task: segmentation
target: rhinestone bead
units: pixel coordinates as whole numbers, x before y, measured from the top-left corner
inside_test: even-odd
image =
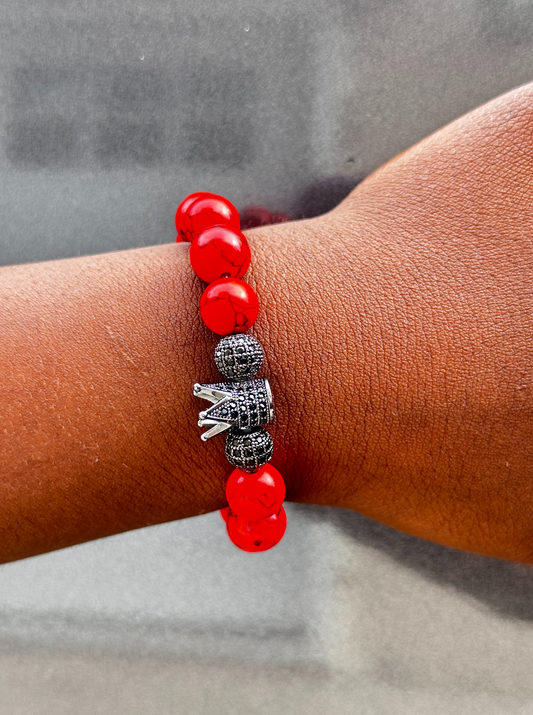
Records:
[[[273,440],[269,433],[263,428],[259,427],[248,431],[240,431],[234,430],[230,431],[226,439],[225,449],[226,457],[230,463],[246,472],[253,472],[257,470],[271,459],[273,454]]]
[[[236,381],[245,381],[253,378],[261,367],[263,360],[263,351],[259,342],[251,335],[236,334],[227,336],[220,340],[215,349],[214,359],[217,367],[221,374],[228,379]]]

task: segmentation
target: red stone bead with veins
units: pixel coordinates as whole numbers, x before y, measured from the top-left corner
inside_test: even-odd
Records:
[[[254,324],[257,318],[259,307],[257,296],[251,287],[242,280],[222,278],[211,283],[205,290],[200,299],[200,314],[206,326],[214,332],[220,335],[226,335],[245,332]]]
[[[219,225],[223,225],[238,231],[240,230],[240,218],[236,208],[224,197],[199,191],[199,195],[192,200],[189,196],[179,206],[175,217],[178,234],[183,240],[191,242],[197,236],[208,228]]]
[[[226,485],[226,497],[231,510],[240,517],[250,521],[255,521],[264,519],[279,511],[285,498],[286,489],[283,478],[279,471],[270,464],[266,464],[254,473],[247,473],[238,468],[232,472]]]
[[[210,283],[222,277],[241,278],[249,268],[251,256],[249,245],[244,235],[239,231],[232,230],[223,226],[217,226],[207,229],[196,237],[190,247],[190,261],[195,272],[203,281]]]
[[[279,511],[266,519],[258,521],[248,521],[236,515],[230,510],[227,516],[227,532],[229,537],[234,544],[243,550],[249,552],[254,552],[265,551],[271,548],[281,541],[285,532],[286,526],[286,516],[284,508],[282,506]]]
[[[176,211],[175,218],[175,222],[178,233],[176,241],[180,242],[184,240],[181,230],[186,215],[189,208],[193,202],[202,197],[210,196],[215,197],[217,196],[208,192],[195,192],[190,194],[181,202]]]
[[[222,509],[221,508],[220,512],[221,518],[225,521],[223,522],[227,522],[228,516],[230,512],[230,508],[228,507],[226,507]]]

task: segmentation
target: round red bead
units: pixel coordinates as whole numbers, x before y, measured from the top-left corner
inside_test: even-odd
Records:
[[[251,521],[264,519],[279,511],[285,498],[285,485],[282,475],[271,464],[266,464],[254,473],[247,473],[238,468],[232,472],[226,485],[226,496],[231,510],[241,518]]]
[[[250,264],[251,254],[248,243],[244,235],[239,231],[235,231],[223,226],[216,226],[206,230],[197,236],[191,244],[190,253],[190,259],[194,272],[204,281],[210,283],[222,277],[240,278],[247,270]]]
[[[221,508],[220,512],[221,518],[225,521],[223,522],[227,522],[228,516],[230,512],[230,508],[228,507],[226,507],[222,509]]]
[[[243,209],[241,213],[241,230],[253,228],[268,225],[271,223],[271,212],[263,207],[255,206],[251,206]]]
[[[279,511],[266,519],[258,521],[248,521],[234,514],[230,511],[227,518],[227,532],[229,537],[234,544],[243,550],[249,552],[254,552],[265,551],[271,548],[281,541],[285,532],[287,519],[284,508],[282,506]]]
[[[262,226],[285,222],[291,220],[288,216],[280,212],[271,212],[262,207],[256,206],[245,207],[241,212],[241,230],[249,229]]]
[[[194,238],[208,228],[219,225],[223,225],[240,231],[240,218],[236,208],[224,197],[204,192],[187,204],[188,196],[176,211],[176,228],[184,240],[192,242]]]
[[[175,220],[176,228],[178,232],[176,242],[180,242],[184,240],[184,236],[181,231],[183,227],[183,223],[189,209],[193,202],[202,197],[216,197],[217,195],[206,192],[195,192],[190,194],[181,202],[176,211]]]
[[[290,222],[292,219],[287,215],[280,212],[273,212],[271,215],[271,223],[273,224],[277,224],[286,222]]]
[[[202,294],[200,301],[200,314],[207,327],[214,332],[220,335],[226,335],[245,332],[254,324],[258,314],[259,306],[257,296],[251,287],[242,280],[222,278],[211,283]]]

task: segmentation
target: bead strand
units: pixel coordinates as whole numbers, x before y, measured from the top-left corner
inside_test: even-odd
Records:
[[[192,267],[198,277],[208,284],[200,299],[200,315],[208,328],[222,337],[215,349],[215,362],[220,373],[231,382],[208,384],[195,384],[193,394],[214,403],[199,415],[199,425],[211,427],[201,435],[204,441],[220,433],[227,432],[225,452],[229,462],[236,467],[229,477],[226,487],[226,495],[229,506],[221,510],[230,540],[242,550],[254,552],[269,550],[282,539],[286,526],[286,514],[284,509],[285,485],[281,473],[268,463],[273,453],[272,438],[263,426],[273,420],[273,404],[269,383],[265,378],[253,379],[263,363],[263,352],[260,344],[253,336],[243,334],[252,327],[258,316],[259,302],[254,290],[242,278],[250,266],[251,254],[247,240],[240,230],[240,219],[236,208],[223,197],[205,192],[197,192],[186,197],[176,211],[177,241],[190,241],[190,258]]]

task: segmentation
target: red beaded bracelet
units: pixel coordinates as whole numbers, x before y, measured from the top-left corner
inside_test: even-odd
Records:
[[[229,382],[194,385],[193,394],[213,404],[199,415],[199,426],[210,428],[200,436],[203,441],[227,431],[225,452],[229,462],[236,467],[229,477],[226,487],[226,495],[229,506],[221,511],[231,541],[241,549],[252,552],[269,550],[282,539],[286,526],[286,514],[282,505],[285,497],[285,485],[280,472],[268,463],[273,455],[273,441],[263,425],[271,423],[274,415],[271,389],[267,378],[254,379],[263,362],[263,352],[260,343],[252,336],[243,334],[256,322],[259,306],[256,292],[241,278],[250,266],[251,253],[246,237],[241,233],[239,214],[233,205],[223,197],[205,192],[196,192],[183,199],[176,213],[177,241],[191,241],[190,254],[191,265],[197,276],[208,284],[200,299],[200,314],[207,327],[222,337],[215,349],[215,362],[220,372]]]

